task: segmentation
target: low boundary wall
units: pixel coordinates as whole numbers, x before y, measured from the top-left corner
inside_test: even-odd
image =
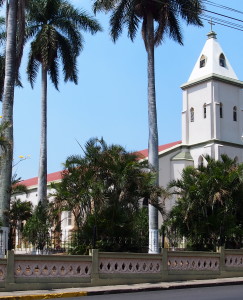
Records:
[[[226,250],[222,248],[218,253],[210,252],[170,251],[164,248],[162,254],[147,254],[100,252],[95,249],[91,251],[90,255],[75,256],[41,255],[17,255],[12,251],[8,251],[6,259],[0,259],[0,291],[43,289],[108,285],[140,283],[149,282],[174,281],[178,281],[194,279],[207,279],[233,277],[243,276],[243,250]]]

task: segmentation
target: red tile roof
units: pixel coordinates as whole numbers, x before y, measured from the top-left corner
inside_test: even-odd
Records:
[[[62,171],[58,171],[58,172],[51,173],[47,175],[47,182],[51,182],[59,180],[61,180],[62,176]],[[178,141],[174,142],[162,145],[158,147],[158,152],[161,152],[169,149],[177,145],[181,144],[181,141]],[[21,184],[23,184],[27,186],[27,187],[34,186],[38,184],[38,177],[34,177],[26,180],[21,181]],[[146,149],[136,152],[134,152],[140,156],[138,157],[145,158],[148,156],[148,149]]]
[[[162,145],[158,147],[158,152],[161,152],[169,149],[173,147],[182,143],[182,141],[178,141],[174,142]],[[148,157],[148,149],[146,149],[136,152],[140,157],[141,155],[141,158],[145,158]]]
[[[56,181],[61,179],[61,177],[62,171],[58,171],[58,172],[51,173],[47,175],[47,182],[51,182]],[[23,184],[27,186],[27,187],[37,185],[38,183],[38,177],[33,177],[35,178],[31,178],[26,180],[21,181],[21,184]]]

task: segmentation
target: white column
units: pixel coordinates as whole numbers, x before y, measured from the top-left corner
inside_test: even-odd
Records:
[[[8,248],[9,231],[9,227],[1,227],[0,232],[0,258],[3,258],[7,252]]]

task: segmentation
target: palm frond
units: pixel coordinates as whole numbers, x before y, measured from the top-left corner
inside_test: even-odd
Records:
[[[175,11],[170,8],[168,12],[167,19],[166,30],[171,38],[180,44],[183,45],[183,39],[181,30],[180,26],[179,17],[176,13],[175,15]]]
[[[121,34],[123,29],[123,25],[125,24],[126,18],[126,0],[121,0],[118,4],[116,8],[114,10],[111,15],[110,22],[110,33],[112,38],[114,42],[118,39]]]
[[[136,2],[132,1],[129,1],[127,4],[126,22],[128,29],[128,35],[131,40],[134,41],[134,39],[136,36],[136,35],[140,21],[140,18],[136,15],[136,11],[135,6]]]
[[[106,12],[111,10],[114,9],[115,6],[117,1],[111,0],[96,0],[93,5],[93,10],[95,14],[98,12]]]
[[[187,24],[190,24],[198,26],[204,26],[200,17],[202,13],[203,7],[203,1],[201,0],[186,0],[188,1],[181,0],[177,0],[178,5],[179,13],[182,18],[182,19],[186,20]]]
[[[80,51],[84,50],[83,49],[83,38],[81,33],[78,29],[78,27],[68,20],[63,18],[58,20],[57,20],[51,25],[54,26],[56,29],[57,27],[58,36],[62,35],[68,39],[70,44],[72,45],[73,51],[75,55],[79,55]]]
[[[31,52],[30,50],[28,61],[27,67],[27,71],[28,81],[30,82],[32,89],[37,77],[40,64],[40,61],[37,60],[34,55],[32,51],[33,49],[32,50],[33,42],[31,46]]]
[[[58,35],[58,42],[60,54],[60,58],[62,59],[63,69],[64,81],[69,81],[67,80],[73,81],[76,85],[77,83],[77,64],[76,59],[77,61],[77,56],[74,49],[73,51],[73,49],[72,45],[68,39],[59,34]]]
[[[56,58],[52,60],[48,69],[48,74],[50,75],[51,81],[54,85],[57,90],[58,90],[59,77],[58,66],[58,59]]]
[[[63,2],[59,9],[59,14],[63,20],[64,19],[67,20],[73,24],[75,24],[79,30],[87,31],[93,34],[97,33],[98,31],[102,31],[102,27],[101,26],[96,19],[89,15],[86,11],[82,10],[76,9],[71,5],[67,2]],[[56,18],[55,18],[57,20],[61,18]]]

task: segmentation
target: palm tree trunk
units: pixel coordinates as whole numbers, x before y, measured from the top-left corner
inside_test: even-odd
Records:
[[[148,153],[148,160],[150,167],[156,174],[155,186],[159,184],[159,171],[158,148],[158,140],[157,117],[156,105],[155,84],[154,56],[154,27],[152,14],[148,12],[147,21],[147,27],[146,38],[147,42],[148,72],[148,110],[149,130]],[[149,253],[159,253],[158,240],[158,210],[153,206],[149,204]]]
[[[46,68],[45,68],[42,63],[42,89],[41,110],[41,131],[40,152],[39,164],[38,185],[38,203],[41,201],[46,204],[47,198],[47,72]]]
[[[0,249],[0,255],[4,253],[8,248],[9,220],[8,213],[10,208],[11,188],[12,167],[13,155],[13,111],[14,95],[15,73],[16,49],[16,39],[17,17],[17,1],[13,0],[9,0],[7,31],[6,52],[5,74],[4,83],[4,92],[2,106],[2,121],[8,123],[9,125],[4,131],[4,135],[10,145],[6,150],[4,154],[4,158],[1,163],[0,172],[0,218],[2,222],[2,230],[3,234],[2,238],[2,249]]]

